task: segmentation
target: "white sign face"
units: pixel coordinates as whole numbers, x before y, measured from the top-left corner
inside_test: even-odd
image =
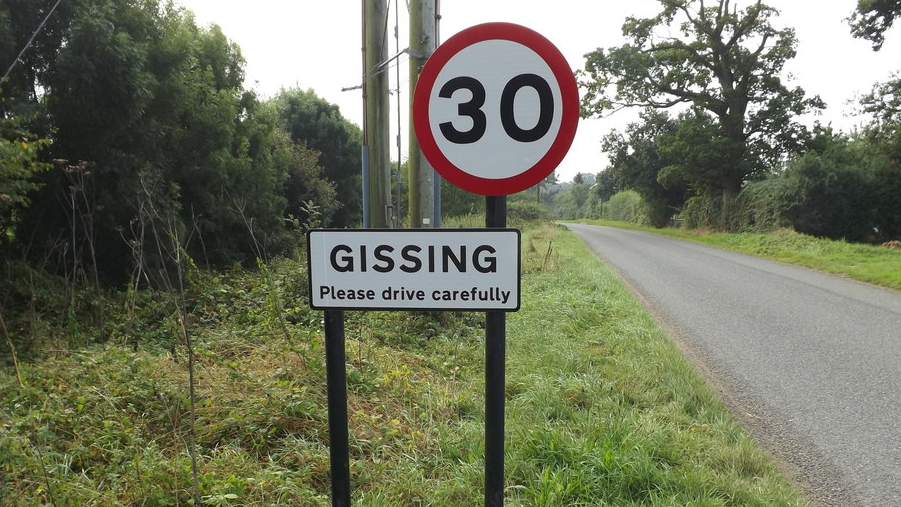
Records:
[[[547,154],[560,129],[562,113],[562,96],[554,75],[548,64],[533,50],[517,42],[495,39],[470,45],[452,57],[439,72],[428,102],[431,131],[451,134],[435,136],[437,145],[451,163],[476,177],[490,179],[512,178],[534,166]],[[527,143],[512,136],[531,140]]]
[[[415,132],[424,156],[445,179],[464,190],[485,195],[506,195],[524,190],[538,183],[555,169],[565,155],[574,138],[579,116],[579,101],[577,85],[572,71],[560,51],[543,36],[525,27],[508,23],[487,23],[469,28],[456,34],[438,48],[423,67],[413,95],[413,120]]]
[[[477,311],[517,311],[520,305],[520,231],[515,229],[329,229],[308,231],[308,260],[310,301],[313,309],[372,310],[454,310]]]

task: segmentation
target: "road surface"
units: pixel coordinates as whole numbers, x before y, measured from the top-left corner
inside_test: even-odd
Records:
[[[567,224],[591,249],[617,271],[721,393],[758,440],[778,456],[817,504],[830,506],[901,507],[901,293],[805,269],[644,232],[574,224]]]

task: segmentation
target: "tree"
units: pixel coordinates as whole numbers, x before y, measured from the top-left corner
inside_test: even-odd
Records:
[[[590,185],[583,182],[582,183],[574,181],[571,187],[557,195],[555,199],[556,212],[559,218],[566,219],[577,219],[586,217],[589,213],[585,206],[589,202],[590,194]]]
[[[73,2],[71,18],[64,30],[65,43],[53,54],[51,70],[45,77],[47,113],[56,127],[52,156],[73,168],[88,164],[78,216],[90,217],[87,243],[96,242],[101,264],[111,277],[127,271],[129,223],[147,212],[147,199],[158,209],[167,209],[188,242],[188,254],[209,264],[229,264],[272,252],[284,227],[282,188],[284,169],[264,162],[268,147],[264,137],[275,129],[275,123],[260,116],[256,98],[242,89],[244,61],[239,48],[227,39],[218,27],[199,29],[188,12],[158,0],[135,2],[101,0]],[[48,188],[48,202],[72,186],[63,176]],[[48,234],[62,223],[73,229],[73,211],[47,223]],[[145,251],[157,251],[147,243]]]
[[[539,205],[543,202],[542,195],[542,186],[553,186],[559,183],[556,173],[556,171],[552,171],[551,173],[536,185],[536,189],[537,197],[536,201]]]
[[[875,84],[870,93],[863,96],[860,101],[863,112],[873,114],[874,122],[865,129],[867,135],[875,147],[886,154],[897,163],[901,163],[901,75],[895,73],[889,81]]]
[[[90,255],[109,280],[120,280],[129,270],[136,244],[144,253],[141,262],[161,262],[165,259],[150,259],[158,249],[147,229],[165,218],[166,226],[185,238],[185,251],[199,262],[222,265],[265,257],[287,247],[285,220],[289,175],[308,181],[320,174],[283,142],[273,109],[260,104],[255,95],[242,89],[244,61],[239,48],[216,27],[198,28],[189,12],[163,0],[74,0],[63,2],[4,84],[0,98],[0,116],[17,117],[35,111],[29,130],[53,141],[41,155],[58,162],[62,170],[42,173],[43,190],[33,196],[34,203],[19,225],[36,241],[30,250],[35,256],[61,250],[75,268]],[[46,11],[35,2],[11,0],[0,8],[0,56],[21,49]],[[299,199],[318,193],[333,198],[327,183],[308,194],[292,192]],[[332,204],[322,206],[329,213]]]
[[[55,65],[55,55],[63,44],[65,29],[71,19],[76,2],[61,2],[40,31],[34,34],[35,30],[46,16],[53,4],[49,2],[37,2],[30,0],[4,0],[0,5],[0,60],[3,66],[0,72],[6,72],[30,38],[35,36],[29,49],[23,53],[4,82],[0,84],[2,91],[0,95],[0,116],[10,117],[16,114],[33,114],[36,109],[35,105],[42,90],[42,84]],[[43,136],[47,133],[39,132]]]
[[[876,84],[871,92],[861,99],[864,111],[874,114],[874,122],[863,130],[863,134],[867,142],[867,150],[863,153],[868,157],[883,156],[883,162],[875,165],[873,173],[876,183],[873,187],[871,196],[874,209],[878,209],[881,213],[877,220],[879,230],[888,237],[894,239],[901,238],[901,76],[895,74],[888,82]]]
[[[309,225],[318,221],[322,225],[331,223],[333,215],[340,207],[337,197],[334,183],[325,179],[322,169],[318,162],[320,153],[310,149],[301,143],[294,143],[288,134],[279,130],[276,136],[276,163],[286,166],[288,176],[283,188],[287,202],[286,213]]]
[[[484,215],[485,211],[486,200],[484,196],[466,191],[449,182],[446,178],[441,178],[441,208],[443,217],[461,216],[471,214],[477,214]]]
[[[892,27],[894,20],[901,15],[901,0],[858,0],[857,7],[848,20],[851,27],[851,32],[854,37],[870,41],[874,51],[879,51],[884,43],[884,35],[887,30]]]
[[[872,91],[861,98],[861,104],[864,112],[873,114],[875,121],[864,130],[869,145],[879,153],[888,157],[889,162],[881,165],[875,171],[875,177],[879,183],[875,186],[873,196],[876,202],[881,202],[883,213],[879,220],[882,225],[881,232],[889,237],[898,237],[901,233],[901,167],[901,75],[895,73],[889,81],[874,85]],[[873,42],[873,51],[879,51],[884,43],[884,34],[892,26],[895,19],[901,16],[901,0],[859,0],[857,7],[849,20],[853,36]]]
[[[622,31],[631,42],[623,46],[588,53],[581,84],[584,88],[583,115],[602,116],[626,107],[665,109],[680,105],[691,105],[697,117],[702,113],[709,115],[722,141],[716,155],[729,163],[706,165],[716,168],[716,185],[726,209],[734,199],[746,180],[772,166],[785,152],[797,149],[806,129],[791,119],[813,107],[823,107],[819,99],[805,99],[803,89],[789,89],[779,77],[786,61],[795,56],[796,39],[793,29],[776,30],[770,22],[778,12],[759,0],[744,10],[732,6],[730,0],[721,0],[709,8],[702,0],[660,0],[662,11],[656,16],[645,19],[627,18]]]
[[[630,124],[624,133],[614,131],[605,138],[602,145],[610,160],[610,167],[605,173],[616,182],[614,186],[618,189],[629,189],[637,191],[646,203],[651,224],[656,227],[663,227],[668,223],[673,211],[684,203],[688,196],[688,191],[683,179],[688,165],[683,166],[677,165],[677,160],[682,160],[675,149],[660,146],[674,139],[674,135],[682,123],[672,120],[666,112],[649,109],[642,113],[640,122]],[[697,144],[694,149],[702,149]]]
[[[608,168],[597,174],[596,179],[596,183],[592,189],[597,196],[599,201],[604,202],[609,200],[615,194],[624,189],[619,186],[618,179],[614,171]]]
[[[851,138],[825,129],[817,133],[810,151],[789,162],[784,173],[780,175],[784,204],[784,215],[797,231],[808,234],[851,241],[875,241],[887,233],[891,236],[901,231],[899,216],[901,212],[901,197],[897,173],[891,178],[883,171],[890,165],[884,156],[872,150],[865,140]]]
[[[31,178],[36,174],[50,168],[49,164],[40,161],[38,152],[49,143],[47,139],[36,139],[29,133],[18,126],[16,121],[0,118],[0,244],[14,240],[14,230],[22,209],[28,206],[30,202],[29,193],[39,188],[39,184]]]
[[[326,178],[334,183],[338,198],[343,206],[335,212],[331,225],[343,227],[360,225],[362,218],[362,201],[361,156],[362,132],[358,127],[344,118],[338,107],[319,97],[311,90],[290,89],[281,91],[271,102],[275,106],[279,119],[279,126],[289,134],[295,143],[302,143],[308,148],[321,152],[319,163],[322,167]]]

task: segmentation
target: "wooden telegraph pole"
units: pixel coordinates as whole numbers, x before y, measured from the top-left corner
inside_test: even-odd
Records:
[[[369,226],[375,228],[388,228],[390,223],[391,181],[390,144],[390,121],[389,85],[387,67],[382,64],[388,59],[387,19],[388,15],[387,0],[363,0],[364,44],[364,72],[363,91],[365,103],[364,141],[367,147],[369,167],[368,204]],[[364,188],[368,184],[364,180]]]
[[[434,185],[436,176],[432,167],[422,154],[414,131],[409,137],[408,165],[409,171],[408,181],[409,185],[409,206],[412,228],[437,226],[436,218]],[[427,59],[437,48],[437,0],[415,0],[409,3],[410,24],[409,49],[410,96],[413,96],[419,75]]]

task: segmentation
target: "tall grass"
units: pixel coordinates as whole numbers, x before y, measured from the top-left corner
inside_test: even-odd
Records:
[[[537,252],[543,252],[542,243],[554,243],[556,264],[525,279],[522,311],[510,317],[508,376],[509,405],[508,426],[509,477],[514,505],[566,506],[689,505],[802,505],[806,503],[729,415],[710,390],[613,274],[591,255],[571,234],[545,228],[526,236]]]
[[[523,307],[508,316],[506,506],[791,506],[807,504],[730,416],[624,287],[572,234],[550,225],[530,228],[523,236]],[[71,505],[190,506],[191,500],[190,455],[186,452],[188,407],[183,354],[160,345],[174,332],[173,317],[147,311],[146,321],[120,326],[119,334],[103,344],[54,352],[20,363],[21,386],[10,368],[0,368],[0,506]],[[200,464],[199,487],[203,506],[328,506],[329,474],[321,315],[306,308],[304,265],[285,259],[268,265],[264,273],[239,270],[216,275],[193,274],[189,304],[193,313],[197,378],[196,442]],[[351,473],[354,505],[372,507],[473,506],[482,504],[484,407],[484,316],[474,313],[348,312],[347,341]]]
[[[819,238],[795,232],[789,229],[782,229],[767,233],[722,233],[693,229],[656,229],[636,226],[622,222],[600,221],[595,220],[588,223],[641,230],[698,242],[738,252],[745,253],[814,269],[901,291],[901,250],[892,249],[882,246]]]

